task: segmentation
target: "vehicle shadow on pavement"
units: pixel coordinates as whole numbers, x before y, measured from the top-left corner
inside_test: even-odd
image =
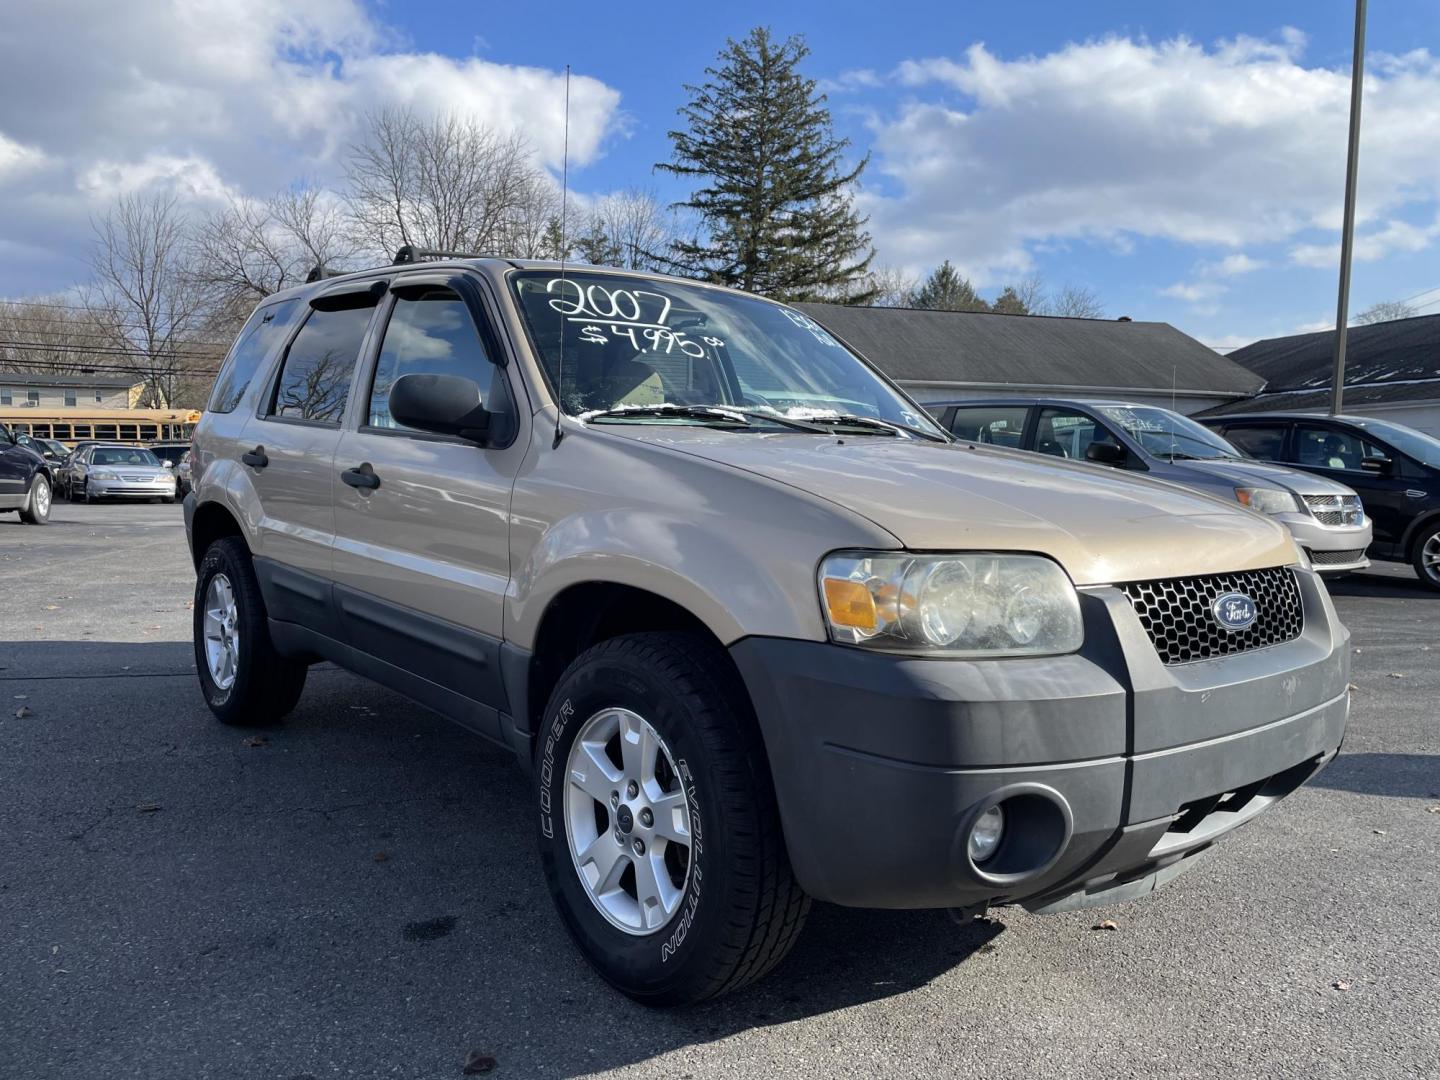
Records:
[[[1330,579],[1326,583],[1332,596],[1431,600],[1440,602],[1440,592],[1424,587],[1412,574],[1398,575],[1386,575],[1371,573],[1353,573],[1337,579]]]
[[[1409,798],[1440,798],[1440,754],[1375,753],[1371,752],[1342,753],[1330,765],[1309,782],[1309,786],[1365,794]]]
[[[41,1075],[45,1062],[97,1068],[115,1075],[193,1075],[197,1049],[215,1076],[452,1075],[474,1048],[495,1055],[505,1075],[570,1077],[688,1052],[737,1033],[836,1012],[912,991],[991,950],[1004,927],[1000,919],[957,923],[944,911],[884,912],[816,905],[794,953],[761,983],[691,1010],[651,1011],[617,994],[595,975],[570,942],[544,887],[536,853],[531,784],[509,755],[391,693],[331,666],[313,668],[298,709],[284,724],[256,731],[219,726],[199,697],[189,642],[0,641],[0,686],[9,709],[0,731],[0,924],[19,929],[0,938],[0,1029],[29,1032],[16,1050],[17,1075]],[[236,1000],[245,1000],[247,1039],[234,1038]]]

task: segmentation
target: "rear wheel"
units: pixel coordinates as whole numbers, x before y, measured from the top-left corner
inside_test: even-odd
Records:
[[[747,698],[727,659],[713,644],[695,635],[645,633],[617,637],[590,648],[568,667],[551,697],[536,750],[542,860],[549,888],[565,924],[586,957],[607,981],[638,1001],[652,1005],[686,1005],[733,990],[764,975],[789,952],[802,926],[810,901],[795,881],[785,851],[769,770]]]
[[[1424,527],[1413,548],[1412,565],[1419,579],[1432,589],[1440,590],[1440,522],[1432,522]]]
[[[193,632],[196,663],[201,689],[211,710],[224,724],[252,726],[276,723],[293,710],[303,689],[308,669],[304,664],[278,655],[270,639],[265,607],[247,547],[237,537],[226,537],[214,542],[207,550],[200,564],[195,595]]]
[[[35,525],[42,525],[48,523],[52,502],[52,490],[48,479],[42,474],[37,472],[33,479],[26,506],[20,510],[19,515],[23,522]]]

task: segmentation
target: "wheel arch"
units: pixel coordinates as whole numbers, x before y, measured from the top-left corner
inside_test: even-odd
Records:
[[[569,585],[549,600],[539,621],[526,677],[524,712],[523,721],[531,732],[536,731],[553,689],[570,663],[587,649],[602,642],[626,634],[656,631],[690,634],[707,640],[734,676],[749,702],[743,679],[719,636],[696,614],[675,600],[635,585],[611,581],[592,581]]]
[[[191,557],[197,571],[207,549],[218,539],[229,536],[237,536],[249,551],[249,544],[237,518],[225,505],[211,500],[196,506],[190,525]]]

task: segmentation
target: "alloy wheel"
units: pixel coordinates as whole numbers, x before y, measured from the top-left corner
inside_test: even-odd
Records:
[[[651,934],[666,925],[679,909],[688,882],[692,861],[691,815],[687,797],[671,751],[662,737],[644,718],[626,708],[606,708],[589,717],[576,736],[567,760],[565,824],[573,866],[589,899],[609,923],[631,935]]]
[[[1421,569],[1432,582],[1440,584],[1440,532],[1436,532],[1429,537],[1424,544],[1421,551],[1420,564]]]
[[[240,658],[240,644],[237,626],[238,615],[233,586],[225,573],[216,573],[207,586],[204,604],[204,632],[206,660],[210,678],[219,690],[228,690],[234,684]]]

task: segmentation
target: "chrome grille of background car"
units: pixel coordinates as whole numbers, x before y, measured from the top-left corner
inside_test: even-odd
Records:
[[[1303,628],[1303,609],[1295,574],[1285,567],[1262,570],[1122,584],[1118,586],[1126,595],[1165,665],[1188,663],[1281,644],[1299,636]],[[1211,610],[1216,598],[1232,592],[1245,594],[1254,600],[1257,612],[1255,622],[1245,630],[1231,631],[1221,626]]]
[[[1363,516],[1361,501],[1358,496],[1323,495],[1308,495],[1303,497],[1314,517],[1323,525],[1331,526],[1352,525],[1359,523]]]
[[[1314,566],[1337,566],[1346,565],[1358,562],[1362,559],[1365,549],[1320,551],[1306,549]]]
[[[122,474],[121,479],[126,482],[135,483],[148,483],[158,478],[150,475]]]

